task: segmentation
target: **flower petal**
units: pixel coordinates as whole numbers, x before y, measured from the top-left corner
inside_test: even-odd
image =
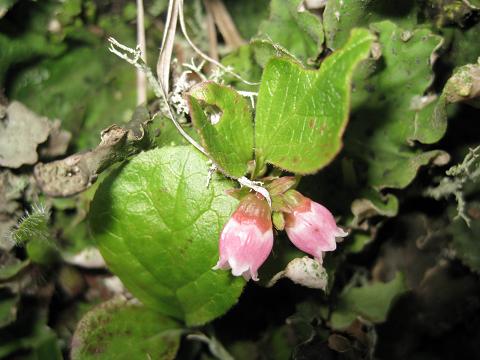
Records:
[[[336,237],[344,237],[348,235],[345,231],[337,226],[334,218],[328,209],[295,191],[294,192],[292,198],[295,198],[295,203],[290,213],[286,213],[286,222],[285,229],[289,238],[296,247],[305,252],[315,257],[318,261],[322,261],[323,252],[336,250]]]

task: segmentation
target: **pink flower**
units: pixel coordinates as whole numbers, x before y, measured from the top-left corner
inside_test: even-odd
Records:
[[[271,214],[269,206],[265,199],[260,194],[249,194],[242,199],[237,209],[224,227],[220,236],[219,248],[220,258],[216,265],[213,269],[232,269],[232,274],[236,276],[242,275],[247,281],[251,278],[256,281],[258,280],[258,270],[270,254],[273,244],[273,234],[272,229]]]
[[[289,190],[285,195],[286,200],[291,210],[291,212],[285,214],[285,229],[289,238],[296,247],[305,252],[315,257],[318,261],[322,262],[322,254],[326,251],[332,251],[336,249],[336,237],[344,237],[349,234],[336,225],[335,219],[328,209],[306,197],[294,190]]]

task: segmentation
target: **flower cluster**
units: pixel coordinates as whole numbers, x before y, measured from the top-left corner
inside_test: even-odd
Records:
[[[214,269],[231,269],[233,275],[238,276],[242,275],[246,280],[258,280],[258,270],[268,257],[273,247],[272,214],[271,210],[266,200],[259,194],[250,193],[243,198],[238,207],[224,227],[220,236],[219,248],[220,258]],[[298,248],[304,252],[311,255],[321,264],[324,252],[336,250],[336,238],[348,236],[346,232],[336,225],[335,219],[328,209],[306,197],[294,190],[288,190],[278,195],[281,203],[281,213],[284,220],[284,228],[291,242]]]

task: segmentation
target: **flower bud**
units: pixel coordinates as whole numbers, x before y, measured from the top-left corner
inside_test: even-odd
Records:
[[[258,280],[258,268],[262,265],[269,255],[272,249],[273,243],[273,234],[272,229],[271,214],[269,206],[265,199],[260,194],[248,194],[241,201],[237,209],[224,227],[220,236],[219,248],[220,258],[216,265],[213,269],[232,269],[232,274],[236,276],[242,275],[247,281],[251,278],[256,281]]]
[[[328,209],[306,197],[294,190],[291,190],[286,193],[286,200],[289,205],[291,212],[285,214],[285,230],[289,238],[296,247],[305,252],[315,257],[321,264],[323,251],[332,251],[336,249],[336,237],[344,237],[348,235],[344,230],[337,226],[334,218]]]

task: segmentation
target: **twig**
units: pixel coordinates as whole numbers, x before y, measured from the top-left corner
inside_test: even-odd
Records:
[[[215,22],[227,46],[231,48],[231,49],[235,49],[245,44],[245,40],[243,40],[236,27],[229,13],[225,6],[221,0],[204,0],[205,6],[210,11],[213,16]]]
[[[144,13],[143,0],[137,0],[137,43],[139,46],[140,52],[140,56],[144,63],[147,64],[146,57],[146,45],[145,36]],[[147,82],[145,73],[139,69],[137,69],[137,105],[146,103],[147,99]]]
[[[169,91],[169,86],[170,68],[172,55],[175,36],[178,19],[178,7],[173,0],[169,2],[166,22],[159,56],[157,64],[157,76],[161,84],[163,84],[165,92],[168,93]]]
[[[191,60],[191,64],[187,63],[183,63],[182,66],[186,68],[190,71],[196,74],[202,81],[206,81],[208,80],[206,76],[202,73],[202,69],[204,66],[206,61],[202,60],[199,65],[196,65],[193,58]]]
[[[64,159],[43,164],[41,163],[37,164],[34,169],[34,175],[37,183],[44,193],[50,196],[71,196],[86,190],[94,183],[100,173],[113,164],[123,160],[147,147],[148,143],[148,136],[145,136],[145,127],[150,118],[148,111],[143,107],[138,107],[129,123],[122,127],[113,125],[102,131],[100,144],[92,151],[85,152],[72,155]]]
[[[215,21],[212,12],[211,6],[209,0],[204,0],[204,3],[206,10],[207,33],[209,42],[209,53],[210,57],[218,61],[219,58],[218,53],[218,48],[217,35],[215,25]]]

